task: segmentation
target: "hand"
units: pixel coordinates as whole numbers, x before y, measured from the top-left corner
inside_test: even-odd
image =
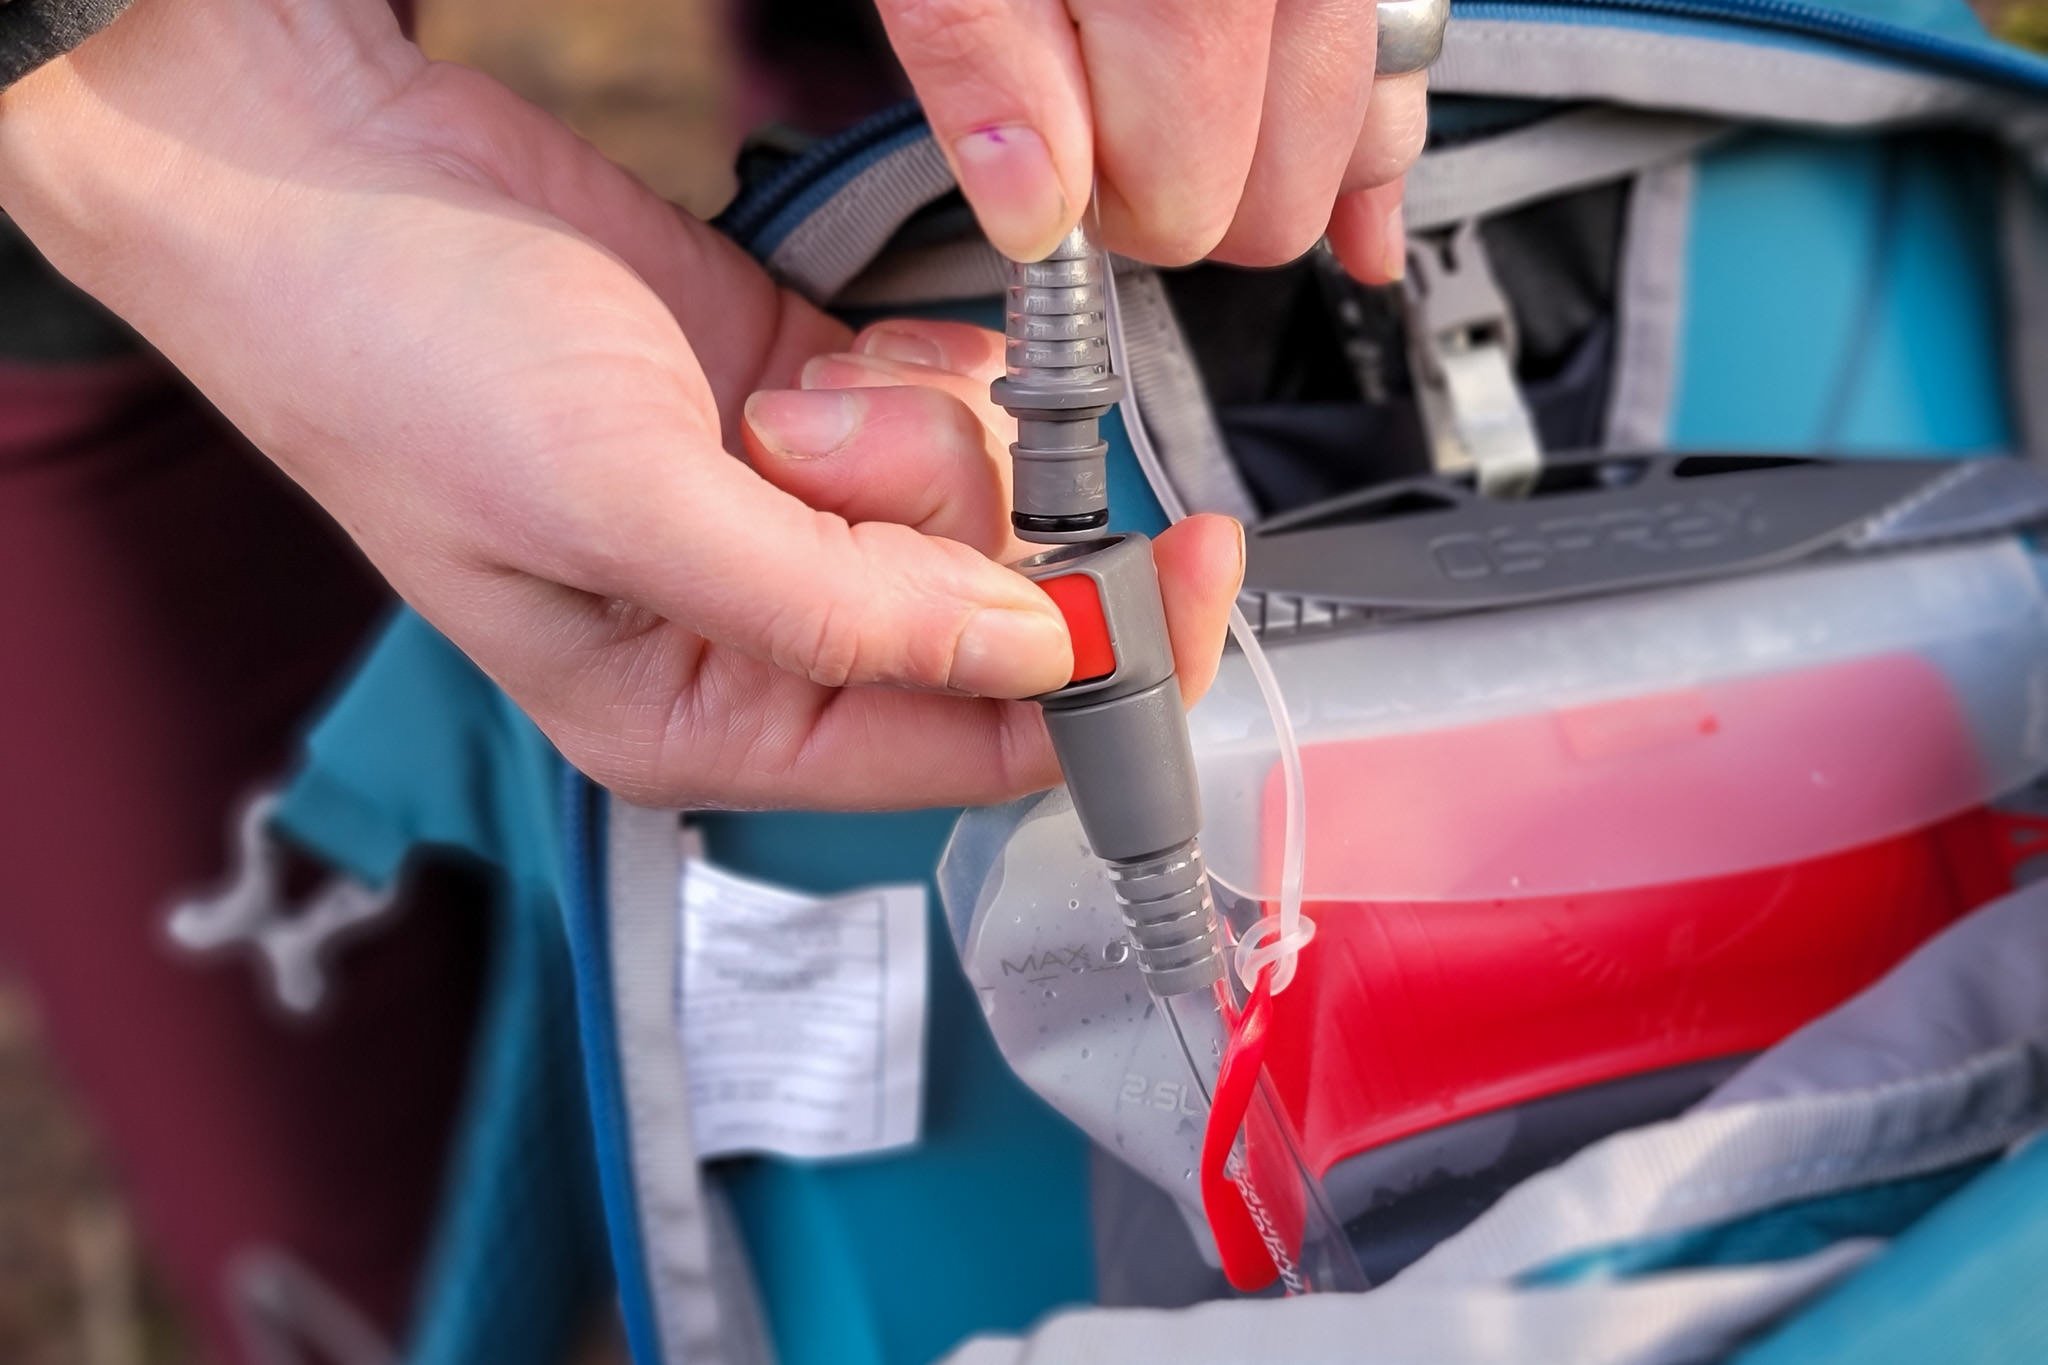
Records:
[[[1106,242],[1112,249],[1163,264],[1184,264],[1207,256],[1244,265],[1277,264],[1303,254],[1325,231],[1352,273],[1373,284],[1400,277],[1403,265],[1400,179],[1421,149],[1426,121],[1424,74],[1374,79],[1377,17],[1373,0],[879,0],[883,21],[969,200],[994,243],[1012,257],[1036,260],[1074,226],[1095,184]]]
[[[1000,564],[1001,467],[967,381],[919,372],[920,387],[876,390],[842,406],[839,440],[821,438],[823,396],[801,398],[810,428],[785,394],[758,399],[759,471],[731,455],[749,391],[793,382],[807,358],[848,345],[846,329],[773,286],[737,249],[655,197],[552,120],[471,71],[428,63],[401,37],[380,0],[138,0],[122,20],[0,97],[0,203],[65,272],[122,314],[346,528],[399,591],[509,691],[574,763],[633,799],[667,805],[893,806],[1002,799],[1057,777],[1035,706],[938,692],[1020,697],[1059,685],[1072,667],[1063,625],[1043,593]],[[1213,518],[1160,538],[1177,643],[1190,681],[1213,669],[1239,568],[1234,528]]]

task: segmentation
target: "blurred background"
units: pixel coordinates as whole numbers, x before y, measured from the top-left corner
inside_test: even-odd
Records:
[[[834,55],[849,50],[875,51],[873,16],[863,0],[775,0],[751,5],[735,0],[423,0],[417,24],[420,41],[431,54],[483,68],[565,120],[669,198],[703,215],[719,210],[733,190],[732,164],[743,132],[767,120],[828,132],[896,94],[882,58],[852,67]],[[0,1360],[10,1365],[180,1365],[199,1360],[143,1260],[114,1183],[39,1044],[35,1011],[0,963]],[[1976,0],[1989,26],[2014,41],[2048,51],[2048,0]],[[594,1324],[586,1357],[593,1364],[625,1359],[607,1324]]]

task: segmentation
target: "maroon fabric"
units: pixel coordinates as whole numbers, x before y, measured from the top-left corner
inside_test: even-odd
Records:
[[[302,725],[339,679],[386,602],[372,575],[312,508],[152,358],[69,366],[0,365],[0,773],[8,783],[0,820],[0,962],[32,985],[59,1063],[103,1136],[170,1282],[220,1360],[239,1359],[220,1293],[223,1261],[251,1243],[283,1248],[398,1337],[409,1309],[462,1081],[483,956],[480,899],[468,888],[444,882],[426,893],[435,904],[373,929],[340,951],[331,1010],[310,1024],[280,1017],[241,958],[194,962],[166,945],[161,922],[168,903],[225,875],[235,805],[285,771]]]

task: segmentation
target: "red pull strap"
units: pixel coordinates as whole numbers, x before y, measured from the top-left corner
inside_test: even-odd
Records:
[[[1248,1003],[1232,1022],[1203,1138],[1200,1167],[1200,1186],[1204,1210],[1216,1241],[1228,1283],[1241,1292],[1261,1291],[1280,1277],[1262,1229],[1237,1182],[1228,1172],[1229,1158],[1252,1107],[1264,1061],[1271,1015],[1270,968],[1260,973]],[[1226,986],[1218,984],[1218,994],[1226,993]]]

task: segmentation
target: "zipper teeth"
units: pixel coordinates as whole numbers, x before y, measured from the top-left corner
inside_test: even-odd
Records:
[[[849,157],[866,146],[899,134],[923,119],[916,102],[907,101],[876,114],[846,130],[818,142],[726,209],[718,223],[729,235],[744,242],[774,218],[790,202],[822,176],[836,169]]]
[[[1891,54],[1929,60],[2037,90],[2048,85],[2048,62],[2018,48],[1982,48],[1942,36],[1926,34],[1891,23],[1795,0],[1567,0],[1483,0],[1458,7],[1461,12],[1493,10],[1609,10],[1709,20],[1745,22],[1817,37],[1850,41]]]

